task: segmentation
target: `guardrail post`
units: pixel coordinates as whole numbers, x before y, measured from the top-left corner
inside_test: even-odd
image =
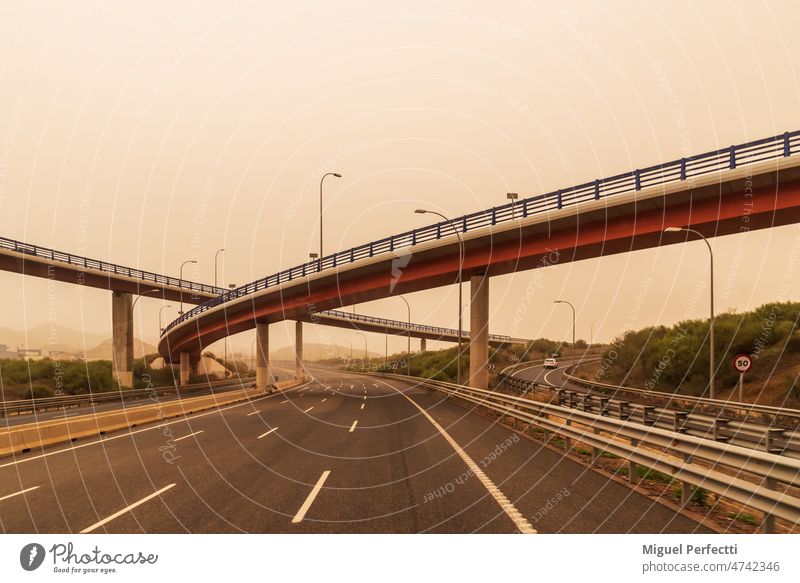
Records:
[[[594,182],[594,196],[595,200],[599,200],[600,198],[600,180],[596,179]]]
[[[736,153],[735,146],[731,145],[733,146],[730,146],[729,161],[729,165],[730,169],[735,169],[736,167]]]
[[[634,170],[634,174],[635,190],[637,191],[641,190],[641,185],[640,172],[637,168],[637,170]]]
[[[681,481],[681,506],[688,506],[691,501],[692,489],[692,485],[685,481]],[[692,455],[684,454],[683,458],[686,465],[692,463]]]
[[[766,512],[762,524],[762,531],[767,534],[774,534],[776,530],[775,516]],[[764,480],[765,487],[771,490],[776,490],[776,481],[774,478],[767,476]]]
[[[686,165],[687,167],[687,162],[686,158],[682,158],[680,162],[680,180],[686,180],[687,176]]]
[[[674,411],[674,426],[673,424],[674,431],[681,433],[685,431],[685,425],[687,418],[688,413],[684,411]]]
[[[557,192],[557,208],[560,209],[562,208],[562,191],[559,189]]]
[[[783,136],[783,153],[784,157],[789,157],[791,153],[790,148],[790,142],[789,133],[785,132]]]
[[[727,442],[731,437],[722,434],[723,430],[728,426],[729,420],[725,419],[715,418],[712,430],[712,435],[714,440],[717,441]]]
[[[638,479],[638,466],[636,462],[632,460],[629,460],[628,465],[628,473],[629,483],[633,484],[637,483]],[[633,447],[637,447],[639,443],[638,440],[631,438],[630,441],[630,445]]]
[[[782,428],[769,428],[767,431],[767,435],[766,452],[771,453],[782,454],[784,450],[784,447],[775,444],[775,438],[779,437],[783,437],[786,430]]]

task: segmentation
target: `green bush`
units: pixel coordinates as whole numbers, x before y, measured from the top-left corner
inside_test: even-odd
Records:
[[[53,390],[49,387],[42,385],[31,385],[23,394],[23,399],[37,399],[51,397],[55,394]]]

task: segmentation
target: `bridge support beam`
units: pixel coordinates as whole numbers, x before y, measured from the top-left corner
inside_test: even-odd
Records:
[[[420,341],[420,352],[422,353],[426,352],[426,340],[425,338],[421,338]]]
[[[180,352],[180,386],[185,386],[189,384],[189,382],[191,371],[191,364],[190,353],[186,352]]]
[[[133,388],[133,305],[132,294],[114,291],[112,295],[112,362],[113,376],[121,388]]]
[[[470,277],[470,364],[469,387],[488,390],[488,363],[489,349],[488,340],[489,318],[489,276],[484,274]]]
[[[301,321],[296,321],[295,326],[295,379],[301,379],[304,377],[303,368],[303,326]]]
[[[256,372],[256,386],[257,390],[267,390],[270,384],[269,357],[269,325],[265,322],[256,322],[256,353],[257,357]]]

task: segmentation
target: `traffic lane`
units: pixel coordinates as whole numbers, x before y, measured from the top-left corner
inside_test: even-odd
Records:
[[[90,441],[69,448],[47,451],[44,455],[32,453],[0,463],[0,483],[17,483],[27,486],[36,485],[40,488],[30,494],[33,503],[27,504],[28,497],[13,500],[13,505],[0,501],[0,517],[5,529],[15,532],[68,532],[82,529],[88,520],[112,513],[127,505],[126,501],[146,494],[161,482],[171,482],[182,477],[173,470],[178,466],[173,461],[191,449],[189,440],[173,441],[197,431],[204,431],[195,440],[227,434],[232,420],[225,417],[246,417],[253,406],[274,402],[279,395],[272,396],[168,422],[162,425],[153,424],[127,433],[112,434],[107,439]],[[202,481],[216,475],[207,464],[192,470],[191,474]],[[172,521],[163,531],[182,532]],[[226,459],[237,459],[232,453]]]
[[[26,413],[2,417],[0,428],[17,426],[26,424],[65,419],[86,415],[92,415],[117,410],[130,410],[138,407],[153,404],[146,398],[141,399],[103,403],[93,406],[83,406],[57,410],[44,411],[40,413]],[[159,396],[158,401],[163,403],[182,398],[190,398],[210,395],[214,393],[218,394],[247,387],[255,386],[253,381],[248,381],[238,386],[227,387],[220,389],[206,388],[189,393],[185,395]],[[292,370],[277,368],[278,370],[293,374]],[[273,375],[271,380],[275,381],[279,376]],[[164,387],[154,387],[163,389]]]
[[[346,452],[342,458],[328,457],[318,470],[331,472],[302,522],[295,524],[291,532],[505,532],[515,532],[515,526],[505,514],[498,515],[498,506],[478,480],[454,491],[441,504],[430,504],[435,492],[462,476],[468,470],[463,461],[424,416],[398,391],[384,388],[366,413],[368,428],[351,432],[318,430],[308,433],[307,447]]]
[[[693,521],[610,479],[605,477],[535,441],[519,436],[509,428],[441,398],[437,392],[423,388],[415,399],[439,419],[441,423],[516,505],[519,511],[541,532],[594,533],[673,533],[710,532]]]

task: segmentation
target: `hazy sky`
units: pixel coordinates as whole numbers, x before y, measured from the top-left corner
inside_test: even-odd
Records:
[[[425,224],[412,210],[423,205],[455,216],[504,202],[508,190],[531,195],[731,144],[798,129],[799,2],[575,2],[446,2],[284,2],[90,2],[5,2],[0,13],[0,235],[172,275],[186,258],[200,260],[193,279],[214,282],[213,255],[221,246],[220,284],[241,284],[303,261],[318,245],[318,179],[329,168],[345,176],[326,181],[325,248],[327,253]],[[554,298],[571,299],[579,310],[578,335],[586,339],[595,320],[595,339],[608,340],[622,329],[707,315],[707,252],[700,242],[494,278],[491,289],[492,332],[532,337],[566,337],[570,324],[568,307],[552,305]],[[780,289],[788,275],[785,255],[800,242],[800,230],[794,226],[713,240],[717,263],[718,309],[747,309],[773,300],[800,298],[797,268],[789,288]],[[1,272],[0,325],[20,329],[44,322],[52,312],[60,325],[111,334],[109,293],[57,283],[49,300],[47,281]],[[410,295],[414,320],[455,327],[455,289],[446,288]],[[136,307],[144,339],[156,342],[159,301],[145,298]],[[405,319],[405,304],[395,298],[357,307],[362,312]],[[275,325],[272,334],[273,347],[289,344],[288,326]],[[326,336],[364,346],[355,334],[331,329]],[[370,334],[370,350],[382,351],[384,338]],[[249,352],[251,332],[233,340]],[[389,347],[399,351],[405,341],[397,337]],[[307,341],[320,339],[310,328]]]

